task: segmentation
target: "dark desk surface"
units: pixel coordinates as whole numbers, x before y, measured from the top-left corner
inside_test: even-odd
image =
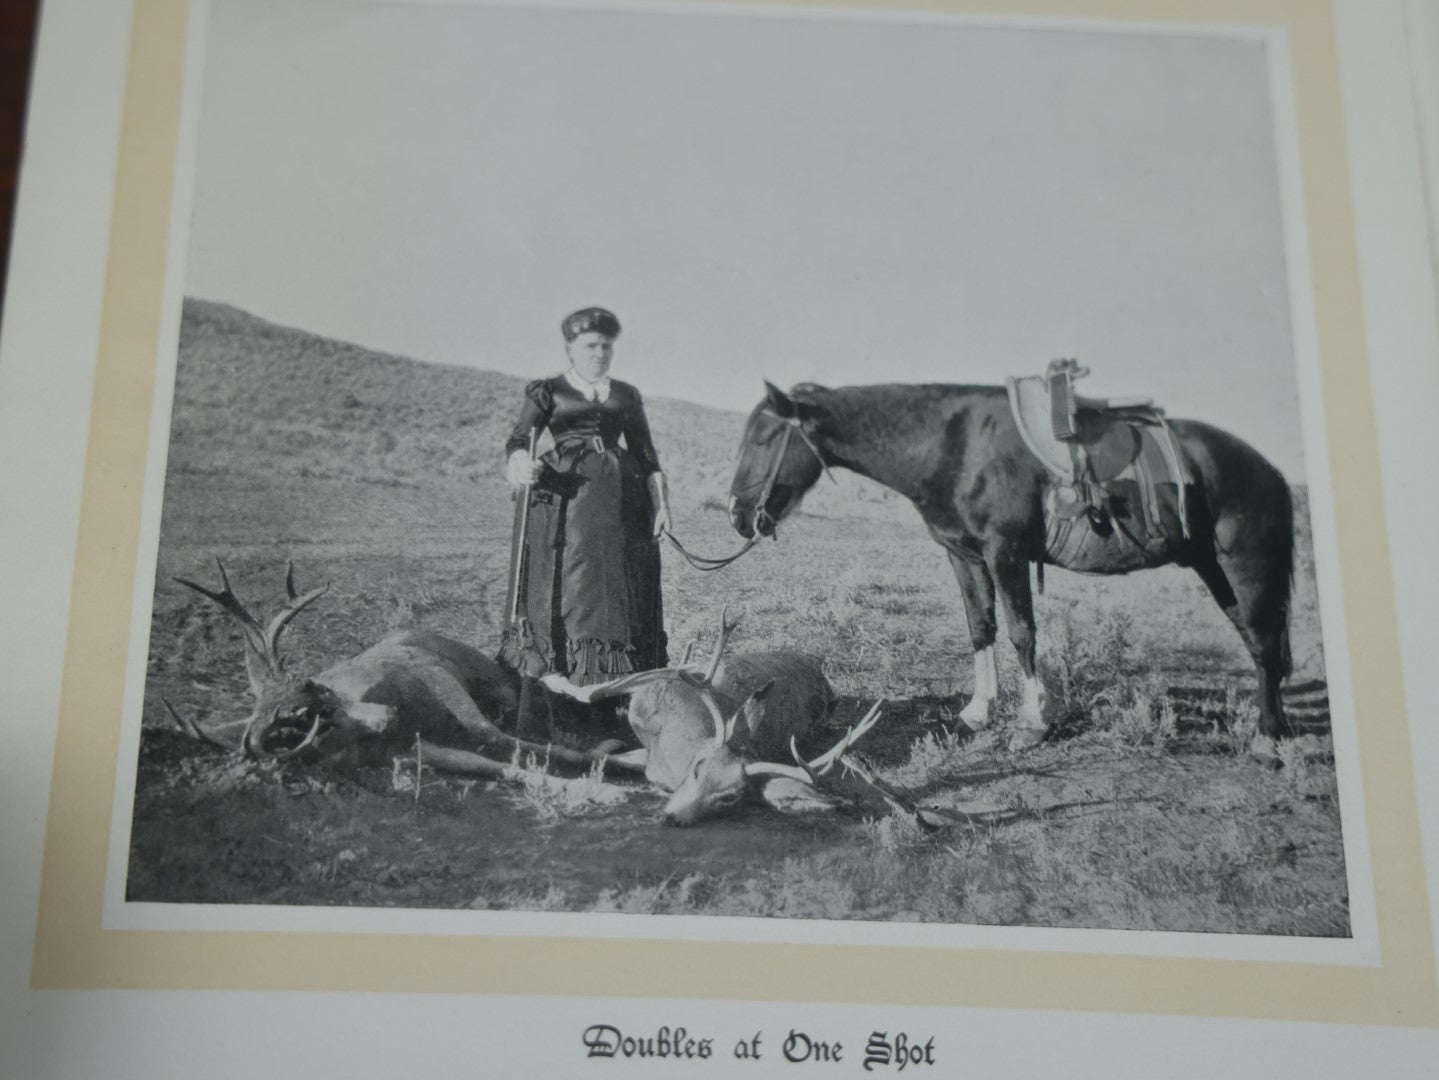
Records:
[[[5,268],[8,258],[17,174],[38,7],[38,0],[0,0],[0,298],[4,298]]]

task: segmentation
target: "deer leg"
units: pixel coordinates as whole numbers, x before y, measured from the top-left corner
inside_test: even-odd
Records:
[[[646,747],[612,754],[606,758],[606,766],[613,765],[618,771],[631,772],[643,774],[647,766],[649,752]]]
[[[550,744],[540,744],[519,739],[502,731],[497,725],[484,715],[459,679],[445,671],[428,669],[415,672],[452,717],[482,744],[493,747],[503,747],[509,754],[517,750],[540,759],[582,770],[586,770],[603,757]]]
[[[1037,673],[1034,612],[1028,561],[1006,554],[994,558],[993,571],[1010,638],[1018,656],[1023,676],[1023,693],[1017,727],[1009,743],[1010,750],[1026,750],[1038,745],[1048,732],[1048,723],[1045,717],[1045,695]]]
[[[553,738],[554,722],[551,698],[533,677],[522,674],[520,678],[520,689],[517,720],[515,730],[517,736],[528,740]]]
[[[974,663],[974,690],[970,700],[961,711],[960,718],[970,728],[977,729],[987,726],[992,720],[993,703],[998,691],[994,649],[997,630],[995,616],[995,587],[987,566],[976,558],[949,552],[949,559],[961,591],[973,649]]]
[[[420,744],[423,763],[433,769],[455,775],[498,780],[509,780],[523,772],[505,762],[494,761],[474,752],[439,746],[422,739]]]
[[[536,786],[557,794],[565,792],[570,786],[584,781],[544,775],[537,777],[518,766],[486,758],[476,753],[437,745],[421,739],[420,744],[420,758],[425,766],[439,772],[460,776],[478,778],[527,787]]]

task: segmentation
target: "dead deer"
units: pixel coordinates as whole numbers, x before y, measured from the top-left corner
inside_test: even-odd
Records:
[[[347,752],[420,750],[426,764],[442,770],[509,780],[520,771],[513,765],[455,745],[477,745],[499,749],[508,758],[519,752],[553,764],[588,770],[619,744],[606,744],[589,753],[524,741],[504,732],[497,722],[517,715],[521,683],[517,672],[466,645],[428,630],[397,630],[362,652],[307,678],[291,675],[278,649],[281,636],[293,618],[327,591],[326,585],[298,595],[291,565],[286,576],[287,604],[264,625],[236,597],[224,568],[217,559],[222,588],[213,590],[183,578],[174,580],[218,605],[238,623],[244,635],[245,661],[255,705],[247,717],[218,727],[245,726],[239,744],[232,746],[164,702],[174,719],[187,734],[216,746],[259,758],[334,757]]]
[[[614,757],[616,764],[642,770],[650,781],[672,793],[663,812],[665,823],[684,826],[736,808],[749,796],[786,809],[795,801],[796,785],[812,791],[819,777],[830,771],[879,719],[879,703],[828,752],[807,763],[797,755],[797,741],[832,712],[837,696],[816,659],[790,650],[756,651],[724,657],[724,649],[737,623],[722,616],[720,636],[706,672],[692,666],[635,673],[600,684],[579,687],[560,675],[546,675],[540,680],[548,689],[586,703],[629,696],[629,721],[643,748]],[[793,764],[775,759],[791,757]]]

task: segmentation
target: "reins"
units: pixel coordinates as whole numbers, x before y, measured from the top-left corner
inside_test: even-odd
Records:
[[[703,572],[709,572],[722,569],[734,562],[757,545],[761,539],[758,533],[748,539],[740,549],[727,557],[713,558],[697,555],[688,551],[675,535],[667,529],[663,529],[661,534],[693,568]]]
[[[802,428],[798,419],[774,416],[785,425],[778,450],[768,471],[755,506],[755,532],[735,554],[720,558],[705,557],[689,552],[670,530],[665,529],[660,532],[692,567],[703,572],[709,572],[725,568],[758,545],[765,533],[776,537],[776,523],[765,508],[772,494],[792,436],[797,433],[814,455],[824,473],[833,483],[837,483],[822,454],[809,436]]]

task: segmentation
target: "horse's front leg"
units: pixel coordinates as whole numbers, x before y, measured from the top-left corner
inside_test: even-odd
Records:
[[[993,719],[993,704],[998,691],[994,644],[996,639],[995,586],[988,569],[979,557],[962,555],[950,551],[949,558],[962,594],[974,654],[974,691],[970,700],[961,711],[960,718],[970,728],[977,729],[987,726]]]
[[[1045,695],[1037,673],[1035,623],[1028,561],[1003,551],[991,560],[991,569],[996,583],[1011,641],[1017,654],[1023,675],[1023,693],[1017,726],[1009,742],[1009,749],[1013,751],[1030,749],[1042,742],[1049,730],[1045,714]]]

